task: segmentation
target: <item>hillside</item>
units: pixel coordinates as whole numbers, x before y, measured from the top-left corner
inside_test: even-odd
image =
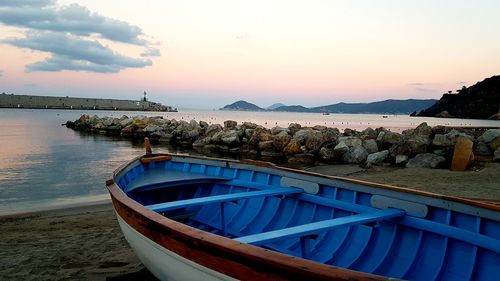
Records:
[[[418,116],[439,117],[449,117],[473,119],[487,119],[500,112],[500,74],[486,79],[472,86],[463,88],[455,94],[448,93],[443,95],[441,99],[434,105],[418,113]]]
[[[352,114],[361,113],[384,114],[409,114],[413,112],[418,112],[433,105],[437,100],[432,99],[424,100],[409,99],[407,100],[391,100],[387,100],[369,103],[339,103],[330,105],[308,108],[301,105],[281,106],[267,111],[290,112],[328,113],[348,113]],[[254,111],[266,111],[266,110],[254,104],[243,101],[238,101],[232,104],[224,106],[221,110],[231,110]]]
[[[285,106],[287,105],[280,103],[276,103],[274,104],[273,104],[265,108],[267,110],[273,110],[280,107]]]
[[[241,100],[228,105],[227,105],[220,109],[221,110],[227,110],[246,111],[264,111],[266,110],[254,104]]]
[[[281,106],[271,111],[286,112],[314,112],[310,109],[300,105],[293,105],[291,106]]]
[[[417,112],[428,107],[433,105],[437,101],[433,99],[421,100],[412,99],[404,100],[397,100],[389,99],[389,100],[367,103],[341,103],[311,108],[312,111],[317,112],[340,113],[367,113],[390,114],[409,114],[416,111]]]

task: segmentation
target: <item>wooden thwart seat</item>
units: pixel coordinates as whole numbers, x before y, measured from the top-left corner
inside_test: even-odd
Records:
[[[285,195],[289,194],[300,193],[304,190],[297,188],[274,188],[272,189],[234,193],[204,197],[182,200],[169,202],[150,205],[144,206],[150,209],[157,212],[162,212],[177,209],[191,207],[201,205],[205,205],[215,203],[219,203],[238,200],[260,197],[279,195]]]
[[[392,209],[388,208],[388,209],[379,210],[348,216],[305,224],[287,228],[271,231],[235,238],[234,240],[245,243],[256,245],[260,245],[286,239],[308,236],[317,234],[337,228],[385,220],[405,215],[404,211],[397,209]]]

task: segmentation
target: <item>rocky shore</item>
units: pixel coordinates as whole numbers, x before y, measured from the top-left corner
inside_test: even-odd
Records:
[[[391,165],[426,168],[450,168],[455,144],[460,137],[472,140],[475,160],[481,162],[500,161],[500,129],[491,129],[453,128],[441,126],[431,127],[423,123],[413,129],[405,130],[400,134],[381,127],[376,129],[368,128],[362,131],[347,129],[341,132],[336,128],[322,126],[306,127],[293,123],[286,128],[276,127],[269,129],[247,121],[241,124],[231,120],[224,121],[224,125],[208,123],[204,121],[164,119],[160,116],[154,117],[137,116],[133,117],[123,116],[119,118],[82,115],[78,120],[68,121],[65,125],[73,130],[97,134],[121,136],[125,138],[140,139],[147,137],[153,142],[192,148],[204,154],[216,153],[239,155],[246,158],[271,158],[299,164],[336,163],[358,164],[364,167],[370,167],[374,165]]]

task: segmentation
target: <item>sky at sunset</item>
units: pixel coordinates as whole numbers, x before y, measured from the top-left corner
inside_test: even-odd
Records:
[[[173,1],[133,0],[111,1],[85,0],[79,1],[57,0],[0,0],[0,92],[20,94],[137,99],[147,90],[149,99],[180,108],[218,108],[240,99],[265,107],[278,102],[290,105],[318,106],[340,102],[367,102],[387,99],[440,98],[443,92],[460,88],[500,73],[500,1],[426,0],[330,1],[324,0],[292,1],[234,1]]]

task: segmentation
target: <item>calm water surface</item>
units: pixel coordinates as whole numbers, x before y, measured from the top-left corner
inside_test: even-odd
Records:
[[[75,120],[82,114],[105,116],[161,115],[165,118],[174,118],[178,120],[202,120],[212,123],[221,123],[225,120],[231,119],[239,122],[250,121],[270,128],[276,126],[286,127],[292,122],[307,126],[322,125],[344,128],[363,129],[383,126],[398,131],[426,122],[430,125],[471,126],[500,126],[500,121],[449,119],[425,118],[410,118],[406,116],[396,116],[390,115],[383,119],[381,115],[367,115],[337,114],[325,115],[309,113],[281,113],[214,111],[185,111],[177,113],[157,113],[98,111],[36,110],[0,109],[0,213],[33,209],[83,202],[96,201],[109,198],[103,184],[118,166],[143,153],[142,144],[135,144],[129,141],[109,137],[84,135],[60,125],[69,120]],[[165,151],[172,148],[163,147],[154,149]]]

